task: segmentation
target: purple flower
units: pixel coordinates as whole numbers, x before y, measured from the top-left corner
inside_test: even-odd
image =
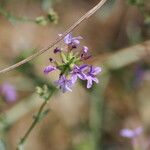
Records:
[[[85,53],[87,53],[89,49],[87,46],[83,46],[82,51]]]
[[[83,64],[85,65],[78,66],[80,67],[77,66],[76,65],[71,73],[71,79],[73,83],[75,83],[78,77],[79,78],[82,80],[86,80],[86,76],[84,72],[87,68],[89,66],[87,65]]]
[[[14,86],[6,82],[7,83],[2,83],[4,84],[0,87],[0,91],[2,95],[3,95],[7,102],[14,102],[17,98],[17,94],[16,90]]]
[[[47,66],[46,68],[45,66],[44,73],[47,74],[52,71],[56,70],[57,68],[53,66]]]
[[[58,71],[59,69],[59,78],[56,82],[57,86],[63,91],[61,92],[71,91],[72,86],[74,85],[78,78],[82,80],[87,80],[87,88],[91,88],[94,82],[98,83],[98,78],[97,80],[96,76],[100,71],[101,73],[101,68],[99,67],[95,67],[84,64],[85,60],[89,59],[91,56],[89,49],[87,46],[82,46],[82,48],[79,52],[76,50],[73,51],[74,48],[78,48],[80,41],[83,38],[80,36],[74,37],[69,33],[63,39],[65,44],[67,44],[67,46],[65,49],[65,51],[64,52],[60,46],[60,48],[56,47],[54,50],[54,53],[59,53],[61,54],[60,57],[61,60],[58,61],[54,59],[50,58],[49,61],[54,64],[46,67],[45,66],[44,73],[46,74],[57,69]],[[63,34],[59,34],[60,37],[64,36]]]
[[[87,46],[83,46],[81,56],[80,55],[81,59],[82,60],[86,60],[92,57],[92,56],[89,52],[88,53],[89,49]]]
[[[76,37],[72,37],[72,35],[70,33],[68,34],[64,37],[64,43],[65,43],[73,48],[77,48],[77,47],[80,43],[80,41],[78,40],[84,39],[80,36]]]
[[[54,50],[54,53],[58,53],[61,52],[61,48],[60,50],[57,46]]]
[[[96,77],[97,74],[101,72],[101,68],[99,67],[95,67],[91,66],[90,65],[89,70],[86,75],[87,84],[87,88],[91,88],[93,83],[93,81],[97,83],[99,82],[97,78]]]
[[[143,131],[143,128],[141,127],[139,127],[134,130],[129,129],[125,129],[121,130],[120,135],[124,137],[131,138],[135,138],[140,135]]]
[[[73,85],[72,81],[67,79],[64,75],[61,75],[59,79],[60,80],[58,80],[55,82],[56,84],[62,91],[64,93],[68,91],[73,91],[71,89]]]

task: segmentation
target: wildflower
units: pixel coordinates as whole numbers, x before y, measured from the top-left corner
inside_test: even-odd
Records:
[[[82,50],[83,50],[84,53],[87,53],[89,49],[88,48],[87,46],[83,46]]]
[[[82,48],[80,51],[72,51],[73,48],[77,48],[80,43],[81,36],[76,37],[72,37],[72,36],[73,35],[69,34],[64,37],[64,43],[68,45],[68,46],[64,51],[60,48],[55,48],[54,50],[54,54],[58,53],[60,55],[61,61],[57,62],[59,61],[54,60],[51,58],[49,59],[51,63],[55,64],[45,67],[44,72],[46,74],[47,74],[57,69],[58,70],[60,71],[59,75],[59,79],[56,81],[55,82],[58,87],[62,90],[62,92],[72,91],[72,88],[75,83],[77,80],[78,79],[83,80],[87,80],[87,88],[91,88],[92,84],[93,86],[93,81],[97,83],[98,83],[98,79],[96,77],[97,74],[101,72],[101,68],[99,67],[90,66],[86,64],[83,62],[91,57],[90,53],[89,55],[89,51],[88,47],[84,46]],[[62,36],[60,33],[59,36]]]
[[[80,67],[77,66],[76,65],[71,73],[72,76],[71,77],[72,82],[75,83],[78,77],[79,78],[82,80],[86,80],[86,76],[84,72],[85,69],[87,69],[88,65],[84,65],[86,64],[79,66]]]
[[[133,147],[133,149],[142,149],[143,150],[147,148],[148,147],[148,143],[143,142],[141,143],[138,138],[142,133],[143,132],[143,128],[141,127],[139,127],[133,130],[129,129],[126,129],[126,128],[120,131],[120,135],[123,137],[125,137],[131,139],[131,143]]]
[[[79,39],[80,40],[83,38],[80,36],[76,37],[72,37],[72,35],[71,34],[67,34],[64,39],[64,43],[65,43],[69,46],[71,46],[71,48],[77,48],[77,47],[80,43]]]
[[[4,82],[0,88],[0,91],[2,95],[6,100],[8,102],[14,102],[17,98],[17,94],[16,90],[14,86],[6,82],[5,83]]]
[[[139,127],[134,130],[129,129],[125,129],[121,130],[120,135],[124,137],[130,138],[134,138],[138,136],[143,132],[143,128],[141,127]]]
[[[72,91],[71,88],[73,85],[72,81],[67,79],[63,74],[62,76],[60,76],[59,80],[55,82],[57,86],[61,89],[63,93],[67,91]]]
[[[57,67],[51,66],[47,66],[46,68],[45,66],[44,73],[47,74],[57,69],[55,68]]]
[[[87,84],[87,88],[91,88],[91,87],[93,83],[93,81],[97,83],[99,82],[97,78],[96,77],[97,74],[101,72],[101,68],[100,67],[96,67],[90,66],[89,69],[89,71],[86,76]]]
[[[81,57],[82,60],[86,60],[92,57],[92,56],[89,52],[89,48],[87,46],[83,46],[82,50]]]

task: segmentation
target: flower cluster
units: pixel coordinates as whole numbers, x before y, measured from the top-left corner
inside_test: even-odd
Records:
[[[55,80],[56,85],[63,91],[61,92],[71,91],[74,84],[76,83],[77,79],[86,80],[87,82],[87,88],[91,88],[94,82],[98,83],[98,79],[96,77],[97,74],[101,72],[101,68],[99,67],[95,67],[91,65],[84,64],[85,60],[87,60],[92,57],[91,56],[88,47],[84,46],[80,47],[80,40],[84,38],[80,37],[82,36],[74,37],[70,34],[67,34],[64,38],[63,42],[64,42],[67,47],[64,51],[62,48],[56,47],[54,50],[54,54],[60,55],[61,57],[61,62],[59,62],[51,58],[49,59],[51,63],[55,64],[54,65],[50,65],[46,67],[45,66],[44,73],[47,74],[55,70],[59,70],[60,71],[59,78],[56,82]],[[62,36],[61,34],[58,36]]]

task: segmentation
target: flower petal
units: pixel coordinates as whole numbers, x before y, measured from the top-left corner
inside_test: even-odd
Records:
[[[83,46],[82,51],[85,53],[87,53],[89,49],[87,46]]]
[[[101,67],[95,67],[94,70],[93,74],[96,75],[102,71]]]
[[[92,81],[90,77],[88,78],[87,79],[87,87],[88,89],[92,87]]]
[[[70,33],[68,34],[64,37],[64,41],[66,44],[70,44],[72,41],[72,35]]]
[[[71,78],[72,83],[74,84],[77,80],[77,75],[75,74],[73,74]]]
[[[122,131],[121,129],[120,135],[124,137],[131,138],[133,138],[135,134],[134,133],[132,130],[128,129],[123,129]]]
[[[52,71],[58,69],[56,67],[52,66],[47,66],[46,68],[45,66],[44,73],[47,74]]]
[[[84,38],[80,36],[75,37],[71,38],[74,40],[77,39],[75,40],[80,40]]]
[[[93,81],[97,83],[99,83],[99,81],[96,77],[91,79],[93,80]]]

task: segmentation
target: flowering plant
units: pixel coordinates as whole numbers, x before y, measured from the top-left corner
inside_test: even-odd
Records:
[[[54,64],[54,65],[45,66],[44,73],[47,74],[55,70],[59,70],[60,71],[59,78],[55,83],[61,90],[63,93],[67,91],[72,91],[72,88],[75,83],[76,83],[77,79],[86,80],[87,82],[87,88],[91,88],[94,82],[98,83],[98,79],[96,77],[97,74],[101,72],[101,68],[99,67],[95,67],[91,65],[84,64],[84,62],[90,58],[91,58],[91,54],[89,52],[89,48],[83,45],[79,52],[77,49],[79,48],[80,40],[84,38],[80,37],[82,36],[74,37],[70,34],[67,34],[64,38],[64,42],[67,46],[67,47],[64,51],[62,48],[56,47],[54,50],[54,54],[59,54],[61,57],[61,62],[59,62],[51,58],[50,57],[50,62]],[[61,34],[58,36],[62,36]]]

